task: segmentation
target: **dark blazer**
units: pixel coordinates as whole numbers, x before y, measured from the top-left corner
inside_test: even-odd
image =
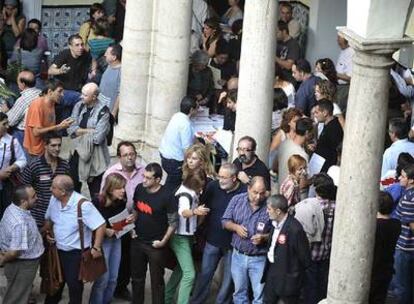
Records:
[[[288,216],[279,234],[274,251],[274,257],[275,263],[271,263],[267,259],[262,281],[271,285],[277,295],[282,297],[291,296],[298,296],[303,285],[305,270],[310,266],[311,260],[310,250],[308,240],[301,224],[292,216]],[[272,227],[269,239],[268,250],[271,245],[271,237],[274,231],[273,225]]]

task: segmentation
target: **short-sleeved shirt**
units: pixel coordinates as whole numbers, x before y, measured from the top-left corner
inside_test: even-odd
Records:
[[[244,169],[242,168],[242,164],[238,158],[237,158],[232,162],[237,166],[238,170],[245,172],[248,176],[252,178],[256,176],[262,176],[264,179],[266,190],[270,190],[270,175],[269,170],[265,164],[258,158],[256,158],[256,160],[254,164],[250,167]]]
[[[80,91],[83,85],[86,83],[91,63],[91,56],[88,51],[77,58],[73,57],[69,49],[65,49],[58,54],[55,58],[53,63],[59,68],[65,63],[71,69],[65,74],[58,75],[55,77],[63,83],[64,89],[71,90]]]
[[[171,193],[162,186],[157,192],[153,193],[148,192],[143,186],[143,184],[139,184],[135,190],[133,207],[137,212],[137,219],[135,223],[135,229],[137,234],[137,238],[143,242],[151,244],[155,240],[161,240],[164,236],[168,227],[168,214],[173,214],[177,212],[177,205],[176,200]]]
[[[231,245],[238,251],[251,255],[265,255],[267,252],[265,244],[254,245],[251,240],[251,237],[257,233],[266,233],[270,231],[270,222],[269,217],[266,211],[266,205],[265,201],[261,202],[259,208],[253,211],[248,200],[248,193],[242,193],[233,197],[230,202],[222,218],[223,227],[226,222],[230,221],[236,224],[244,226],[247,230],[247,238],[241,238],[237,233],[233,232]]]
[[[114,67],[108,66],[102,76],[99,88],[100,89],[99,100],[105,104],[111,111],[114,109],[115,102],[120,92],[121,67],[121,66]]]
[[[53,230],[56,242],[56,245],[59,250],[68,251],[79,249],[81,249],[79,227],[77,217],[77,208],[79,200],[84,198],[80,193],[73,192],[66,205],[62,208],[62,203],[52,195],[45,217],[46,220],[50,220],[53,224]],[[91,247],[92,232],[105,223],[104,219],[94,205],[89,201],[83,202],[81,207],[82,213],[82,219],[84,226],[84,247],[86,248]]]
[[[399,202],[396,209],[396,216],[401,222],[401,233],[397,242],[397,249],[409,252],[414,253],[414,232],[410,227],[410,223],[414,223],[414,188],[409,188],[405,193]]]
[[[19,259],[37,259],[43,254],[44,250],[43,241],[35,222],[29,211],[21,208],[12,203],[12,204],[7,207],[0,223],[0,250],[5,251],[20,251]]]
[[[39,97],[31,103],[28,109],[26,120],[24,139],[24,146],[28,153],[32,155],[42,155],[44,152],[44,141],[41,136],[35,136],[33,133],[33,128],[44,128],[49,127],[55,125],[55,109],[53,105],[49,105],[44,97]]]
[[[234,196],[247,191],[247,187],[240,182],[237,188],[229,192],[225,190],[221,189],[218,181],[213,181],[208,184],[199,201],[211,210],[210,211],[206,219],[206,239],[210,244],[219,248],[230,248],[232,233],[229,231],[223,228],[221,223],[222,217],[230,201]]]
[[[35,220],[38,227],[42,227],[44,223],[44,219],[52,194],[50,189],[55,176],[69,174],[70,170],[69,163],[65,160],[58,158],[57,167],[53,173],[51,166],[46,161],[44,155],[43,155],[33,160],[26,166],[21,175],[21,179],[24,184],[32,185],[37,195],[37,200],[35,206],[31,209],[31,213]]]

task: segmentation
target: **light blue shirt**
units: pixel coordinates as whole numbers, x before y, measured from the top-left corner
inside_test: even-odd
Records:
[[[194,131],[193,127],[192,122],[188,116],[182,112],[178,112],[173,115],[164,133],[159,149],[159,151],[164,158],[177,160],[178,161],[184,161],[184,154],[186,149],[193,144],[194,140]]]
[[[81,249],[77,217],[77,205],[80,199],[85,198],[77,192],[73,192],[68,202],[64,208],[60,201],[52,195],[45,217],[46,220],[50,220],[53,224],[53,229],[57,247],[59,250],[68,251],[76,249]],[[85,248],[90,247],[92,238],[92,231],[96,230],[99,227],[106,222],[99,212],[91,202],[87,201],[82,204],[82,215],[84,226],[84,244]]]
[[[411,142],[406,139],[402,139],[394,142],[390,147],[385,150],[383,157],[382,168],[381,173],[381,177],[385,176],[388,171],[391,170],[395,170],[397,166],[397,163],[399,155],[404,152],[411,154],[414,158],[414,143]]]

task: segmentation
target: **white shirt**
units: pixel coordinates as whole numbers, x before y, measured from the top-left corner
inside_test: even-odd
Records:
[[[194,131],[192,122],[188,116],[182,112],[178,112],[173,115],[165,131],[160,144],[159,151],[164,158],[169,159],[173,159],[179,161],[184,161],[184,154],[186,149],[193,144],[194,138]]]
[[[285,216],[279,224],[275,221],[272,221],[272,225],[274,226],[274,230],[272,236],[271,245],[267,254],[267,256],[270,262],[273,263],[274,263],[274,251],[276,244],[278,238],[281,230],[283,226],[286,221],[288,215],[286,214]]]
[[[336,69],[337,73],[344,74],[350,77],[351,77],[352,73],[352,58],[354,54],[354,50],[350,47],[347,48],[343,50],[342,51],[341,49],[336,66]],[[339,85],[340,84],[346,84],[347,82],[342,80],[338,80]]]
[[[12,163],[10,163],[12,155],[11,150],[11,144],[12,136],[7,133],[0,138],[0,170],[7,168]],[[15,137],[13,143],[14,145],[15,161],[14,163],[22,170],[26,165],[26,158],[23,150],[20,144]],[[2,184],[0,181],[0,189],[2,189]]]
[[[178,206],[179,222],[178,226],[176,230],[176,234],[181,235],[194,235],[197,227],[197,216],[193,216],[189,218],[183,217],[182,212],[185,210],[194,210],[198,205],[198,197],[196,193],[192,190],[188,188],[183,185],[181,185],[175,194],[176,196],[181,193],[188,193],[192,198],[191,205],[188,197],[182,196],[179,197]]]
[[[45,217],[46,220],[50,220],[53,224],[53,229],[57,248],[60,250],[68,251],[76,249],[81,249],[80,238],[77,217],[77,206],[80,199],[85,198],[80,194],[74,191],[65,207],[63,207],[60,201],[52,195]],[[86,248],[91,247],[92,233],[96,229],[103,224],[105,224],[105,220],[100,213],[90,201],[86,201],[81,205],[82,213],[82,218],[84,225],[84,247]]]
[[[316,198],[308,198],[295,205],[295,218],[302,224],[303,228],[306,233],[310,243],[313,242],[320,242],[325,223],[324,218],[323,209],[318,199]]]

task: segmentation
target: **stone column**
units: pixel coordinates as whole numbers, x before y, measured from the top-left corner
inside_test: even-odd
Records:
[[[153,12],[153,0],[135,0],[127,2],[124,32],[123,43],[122,73],[121,76],[120,100],[119,123],[115,131],[115,137],[116,141],[123,140],[127,140],[138,144],[139,146],[144,141],[145,119],[148,90],[151,43]]]
[[[149,159],[156,159],[159,157],[158,152],[158,148],[165,129],[172,115],[179,110],[179,106],[181,99],[186,95],[188,77],[190,40],[191,32],[192,0],[157,0],[156,15],[154,25],[155,29],[153,55],[151,65],[151,79],[149,88],[150,108],[147,112],[147,121],[146,144],[144,151],[144,158]]]
[[[244,136],[248,135],[256,139],[258,144],[256,154],[265,162],[267,162],[270,141],[272,108],[273,104],[273,91],[276,38],[277,16],[278,1],[266,0],[247,0],[245,4],[245,12],[244,16],[242,45],[240,66],[237,111],[235,130],[235,148],[239,139]]]
[[[327,304],[362,304],[368,302],[368,297],[375,237],[377,205],[381,163],[385,136],[388,98],[389,69],[392,63],[391,55],[394,51],[411,42],[411,39],[367,39],[363,38],[347,28],[339,28],[339,33],[347,39],[356,52],[353,58],[353,71],[348,102],[347,118],[343,148],[339,188],[337,199],[329,278]]]

